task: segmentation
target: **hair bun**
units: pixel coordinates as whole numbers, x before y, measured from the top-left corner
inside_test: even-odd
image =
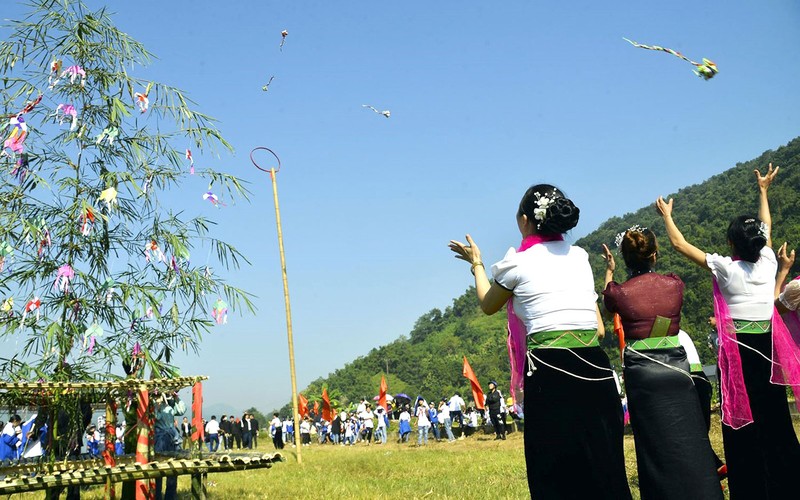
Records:
[[[580,211],[578,207],[576,207],[572,201],[564,197],[557,197],[548,208],[544,219],[539,230],[542,234],[559,234],[564,233],[574,228],[578,223]]]

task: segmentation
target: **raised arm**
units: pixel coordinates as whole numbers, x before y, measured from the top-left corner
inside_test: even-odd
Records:
[[[756,169],[753,171],[756,175],[759,189],[759,211],[758,215],[760,220],[766,225],[766,235],[767,239],[766,246],[772,247],[771,233],[772,225],[767,193],[769,187],[775,178],[779,170],[779,166],[773,169],[772,163],[769,163],[768,170],[765,176],[761,175],[760,170]]]
[[[660,196],[656,201],[656,207],[658,212],[662,217],[665,224],[668,237],[674,249],[691,260],[691,261],[704,268],[709,269],[705,256],[705,252],[687,242],[675,223],[672,218],[673,198],[666,201]]]
[[[775,305],[778,309],[780,313],[784,313],[788,310],[779,299],[778,299],[782,291],[783,284],[785,283],[791,268],[795,260],[795,251],[787,252],[788,243],[784,243],[779,249],[777,253],[778,264],[779,264],[774,291]]]
[[[454,240],[450,240],[449,247],[456,255],[454,256],[471,264],[471,270],[475,278],[475,285],[480,306],[484,313],[491,315],[499,311],[508,300],[512,297],[513,293],[496,283],[490,283],[486,273],[485,267],[481,259],[480,250],[469,234],[466,236],[467,244],[462,243]]]

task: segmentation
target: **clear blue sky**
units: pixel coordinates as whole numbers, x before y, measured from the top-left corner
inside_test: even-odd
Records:
[[[268,176],[255,171],[247,156],[254,146],[267,146],[279,153],[284,166],[278,178],[293,314],[299,388],[409,331],[417,317],[435,307],[444,308],[472,282],[467,265],[453,259],[445,244],[470,232],[482,248],[485,262],[495,262],[519,237],[513,217],[520,197],[529,184],[544,181],[561,186],[583,211],[572,238],[583,236],[610,216],[624,214],[784,143],[800,134],[800,63],[800,5],[794,0],[762,2],[697,1],[651,2],[337,2],[271,1],[142,0],[108,2],[117,24],[159,57],[149,68],[135,68],[134,75],[184,88],[204,112],[219,119],[222,133],[236,148],[235,156],[197,157],[194,162],[228,170],[251,182],[253,202],[232,204],[216,213],[191,189],[173,194],[191,211],[216,215],[220,234],[250,257],[252,266],[227,277],[256,295],[257,315],[234,315],[204,340],[201,354],[181,360],[183,374],[207,374],[206,402],[270,410],[284,404],[290,396],[283,296],[271,189]],[[668,54],[635,49],[621,38],[671,47],[698,61],[704,56],[717,62],[720,74],[709,82],[692,75],[691,65]],[[2,18],[17,18],[24,8],[4,0]],[[362,103],[392,111],[390,120],[362,108]],[[282,53],[278,49],[283,28],[289,31]],[[269,93],[260,89],[274,75]]]

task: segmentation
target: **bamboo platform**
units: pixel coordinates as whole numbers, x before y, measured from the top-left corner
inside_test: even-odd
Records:
[[[192,377],[184,377],[146,380],[133,378],[107,381],[68,382],[48,381],[27,382],[23,381],[16,382],[0,381],[0,391],[21,390],[55,389],[86,390],[115,389],[136,389],[141,388],[169,390],[175,390],[190,386],[199,381],[207,380],[208,376],[196,376]]]
[[[145,464],[131,463],[129,459],[116,466],[99,465],[96,460],[85,460],[69,461],[65,470],[55,470],[31,476],[30,465],[26,465],[3,468],[5,473],[11,473],[14,468],[17,475],[9,475],[0,481],[0,495],[41,490],[50,488],[80,485],[96,485],[128,481],[152,479],[162,477],[184,475],[201,475],[264,468],[269,468],[275,463],[284,460],[280,454],[236,454],[232,455],[213,455],[202,458],[166,458]]]

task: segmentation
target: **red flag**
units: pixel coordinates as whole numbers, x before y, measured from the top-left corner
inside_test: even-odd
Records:
[[[388,387],[384,376],[382,375],[380,386],[379,398],[378,405],[383,407],[383,408],[388,410],[387,405],[387,400],[386,395]]]
[[[330,423],[332,420],[332,414],[331,410],[330,401],[326,388],[323,388],[322,395],[322,399],[323,403],[322,408],[322,418]],[[317,406],[315,402],[315,407]]]
[[[319,415],[319,402],[317,401],[315,401],[313,407],[313,411],[315,415],[315,416]]]
[[[308,402],[307,398],[300,394],[298,396],[298,412],[301,417],[307,417],[309,412],[308,406]]]
[[[614,331],[618,338],[621,361],[625,362],[623,354],[625,345],[625,340],[624,329],[622,324],[620,315],[618,313],[614,313],[613,319]]]
[[[466,356],[464,356],[463,371],[463,376],[467,378],[470,382],[474,401],[477,409],[484,409],[484,394],[479,383],[477,378],[467,360]]]

